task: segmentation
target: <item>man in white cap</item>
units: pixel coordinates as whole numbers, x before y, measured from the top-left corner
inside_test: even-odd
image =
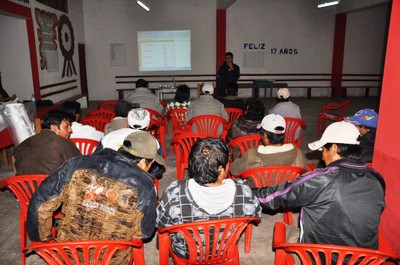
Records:
[[[117,151],[106,149],[88,156],[81,156],[68,160],[59,169],[48,176],[40,185],[30,201],[27,220],[27,231],[32,241],[45,241],[52,240],[52,223],[53,213],[61,206],[62,215],[57,230],[56,241],[90,240],[101,240],[110,239],[115,240],[148,239],[152,237],[155,231],[156,211],[156,193],[152,176],[147,172],[153,163],[165,164],[164,159],[157,154],[157,141],[150,133],[141,131],[130,134],[126,137],[121,148]],[[112,264],[128,264],[131,256],[131,250],[118,252],[113,258]]]
[[[199,98],[193,100],[188,109],[186,116],[186,120],[189,121],[191,118],[202,115],[214,115],[219,116],[223,118],[228,121],[229,117],[222,103],[216,99],[213,98],[214,88],[211,84],[205,84],[202,88],[202,93]],[[219,133],[220,135],[222,132],[222,128],[220,128]]]
[[[360,156],[359,139],[359,132],[353,124],[345,122],[335,122],[327,127],[320,140],[309,144],[310,150],[321,150],[323,159],[328,167],[301,175],[293,182],[254,190],[263,208],[273,210],[281,208],[294,208],[301,207],[300,220],[300,234],[298,242],[303,243],[314,243],[350,246],[377,249],[378,245],[378,228],[381,214],[385,206],[384,200],[385,184],[381,175],[357,160]],[[254,188],[254,184],[250,181],[249,185]]]
[[[258,126],[261,135],[262,145],[249,149],[242,157],[238,158],[232,163],[230,171],[232,175],[237,176],[244,171],[254,168],[265,166],[298,166],[307,168],[306,161],[300,149],[289,143],[285,144],[283,143],[286,126],[285,120],[282,116],[275,114],[269,114],[263,118],[262,122]]]
[[[143,131],[148,130],[150,122],[150,114],[147,110],[140,108],[130,110],[127,117],[129,128],[122,128],[111,132],[104,136],[100,143],[98,149],[107,148],[112,149],[116,151],[122,146],[124,141],[127,136],[134,132]],[[148,172],[153,175],[158,179],[162,178],[162,174],[164,170],[164,166],[155,163]],[[157,140],[158,148],[158,154],[163,156],[163,151],[161,146]]]

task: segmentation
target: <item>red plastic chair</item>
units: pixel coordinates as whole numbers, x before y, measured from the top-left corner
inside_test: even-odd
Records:
[[[273,186],[287,182],[290,182],[294,180],[300,175],[306,172],[305,168],[294,166],[267,166],[263,167],[260,167],[247,170],[239,175],[239,177],[244,179],[248,178],[252,178],[257,188],[269,186]],[[286,224],[293,225],[293,214],[291,209],[283,209],[283,219]]]
[[[49,264],[56,265],[73,264],[80,265],[78,264],[107,265],[113,261],[114,254],[118,255],[118,251],[125,251],[132,247],[132,252],[130,262],[125,264],[145,264],[143,249],[143,242],[140,240],[125,241],[117,240],[91,240],[85,241],[75,241],[51,243],[34,242],[24,250],[28,251],[32,250],[40,256]]]
[[[243,217],[241,218],[228,218],[215,220],[194,222],[177,225],[164,228],[158,230],[159,246],[159,256],[161,265],[165,265],[169,264],[169,254],[172,257],[174,264],[240,264],[238,248],[238,242],[241,235],[251,222],[257,222],[260,220],[255,217]],[[180,233],[186,242],[189,250],[190,255],[188,259],[181,258],[174,253],[171,246],[170,233]]]
[[[253,135],[247,135],[236,138],[229,142],[229,146],[232,152],[233,158],[234,159],[243,156],[246,151],[254,147],[258,146],[262,143],[261,141],[261,137],[258,133]]]
[[[291,254],[297,254],[303,264],[312,264],[319,265],[330,264],[335,264],[339,265],[344,264],[350,265],[361,264],[376,265],[384,263],[386,261],[398,261],[393,264],[399,263],[400,259],[392,254],[392,253],[379,250],[374,250],[370,249],[335,245],[321,244],[286,243],[286,224],[279,222],[275,223],[274,240],[273,244],[275,251],[275,265],[294,265],[295,263]],[[333,263],[332,257],[336,258],[336,263]]]
[[[93,153],[94,153],[95,150],[99,143],[99,141],[94,140],[90,139],[76,138],[71,138],[70,140],[74,143],[81,153],[83,155],[89,155]]]
[[[21,207],[20,210],[20,245],[21,265],[25,265],[26,263],[25,259],[26,255],[24,251],[27,243],[26,225],[27,213],[30,200],[33,195],[40,184],[48,175],[22,175],[20,176],[15,176],[7,178],[0,180],[0,190],[6,188],[12,191],[15,196],[19,202]]]
[[[349,99],[342,103],[329,103],[323,107],[322,112],[319,114],[318,119],[317,136],[320,137],[321,133],[324,131],[326,122],[328,120],[335,121],[342,121],[345,113],[347,109],[350,102],[350,99]]]
[[[219,116],[213,115],[200,115],[190,119],[188,122],[189,126],[191,126],[193,132],[205,133],[211,136],[216,138],[219,137],[218,132],[220,127],[223,127],[223,131],[221,135],[221,139],[224,139],[226,134],[226,128],[225,126],[227,122],[225,119]]]
[[[143,108],[145,109],[150,113],[150,117],[149,132],[158,139],[163,149],[164,153],[164,159],[166,158],[166,154],[165,135],[165,130],[164,117],[157,112],[151,109]]]
[[[9,162],[7,150],[10,148],[13,150],[13,142],[10,133],[10,132],[7,128],[1,131],[0,132],[0,149],[2,153],[2,157],[4,161],[4,165],[7,166],[9,165]],[[0,165],[0,173],[1,171],[1,163]]]
[[[184,171],[188,166],[188,160],[189,154],[194,143],[198,141],[200,139],[210,137],[210,135],[203,133],[194,133],[188,132],[190,133],[182,133],[175,136],[172,140],[172,146],[174,146],[176,155],[176,169],[177,179],[181,181],[184,177]]]
[[[108,120],[109,123],[115,116],[116,115],[114,110],[104,109],[97,109],[95,110],[89,111],[86,116],[86,118],[93,118],[91,117],[98,118],[102,118]]]
[[[286,128],[284,140],[284,143],[291,143],[298,147],[299,148],[301,148],[302,131],[306,128],[306,124],[303,120],[294,118],[284,117],[286,124]],[[299,134],[297,135],[298,130],[299,130]],[[298,139],[296,139],[296,136],[298,136]]]
[[[172,138],[173,138],[178,134],[184,132],[190,132],[191,128],[188,124],[186,120],[186,117],[187,109],[181,108],[175,108],[177,109],[172,109],[167,112],[167,117],[170,117],[172,125]]]
[[[105,131],[105,126],[110,122],[108,119],[92,117],[86,117],[88,118],[84,118],[80,119],[80,123],[84,125],[88,125],[92,126],[96,128],[96,130],[103,132]]]
[[[160,104],[163,106],[164,110],[163,114],[164,113],[163,117],[164,119],[164,125],[165,133],[168,134],[168,126],[169,128],[168,120],[168,116],[166,115],[167,111],[167,105],[164,101],[160,100]]]
[[[233,122],[238,119],[244,115],[244,111],[242,109],[236,108],[225,108],[226,111],[229,117],[228,124],[228,129]]]
[[[105,101],[101,102],[97,105],[97,109],[103,109],[110,110],[114,111],[115,110],[115,106],[117,103],[117,101],[115,100],[111,100],[109,101]]]

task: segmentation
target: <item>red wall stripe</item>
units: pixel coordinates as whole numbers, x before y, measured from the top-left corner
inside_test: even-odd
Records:
[[[337,14],[335,21],[334,42],[332,62],[332,77],[331,81],[332,93],[331,97],[344,97],[343,90],[341,85],[342,81],[343,64],[344,56],[345,39],[346,31],[346,22],[347,14]]]
[[[224,61],[226,50],[226,10],[217,10],[217,20],[216,41],[216,71],[217,73],[220,66]]]

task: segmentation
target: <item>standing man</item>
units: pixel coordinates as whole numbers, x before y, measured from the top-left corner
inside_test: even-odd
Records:
[[[225,97],[226,95],[226,91],[228,84],[232,84],[237,83],[237,82],[240,77],[240,70],[239,66],[233,63],[233,55],[230,51],[225,54],[225,61],[221,66],[219,69],[217,77],[217,97]]]

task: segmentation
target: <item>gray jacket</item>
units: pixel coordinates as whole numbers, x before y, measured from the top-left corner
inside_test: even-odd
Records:
[[[161,116],[163,113],[164,109],[160,102],[154,94],[148,89],[144,87],[139,87],[134,90],[134,91],[127,94],[124,99],[125,100],[131,103],[139,103],[141,108],[146,108],[151,109],[157,111]]]
[[[202,95],[198,98],[192,102],[188,109],[186,116],[186,120],[189,121],[191,118],[202,115],[216,115],[221,117],[227,120],[228,122],[228,115],[222,103],[216,99],[214,99],[212,95],[206,94],[207,95]]]

